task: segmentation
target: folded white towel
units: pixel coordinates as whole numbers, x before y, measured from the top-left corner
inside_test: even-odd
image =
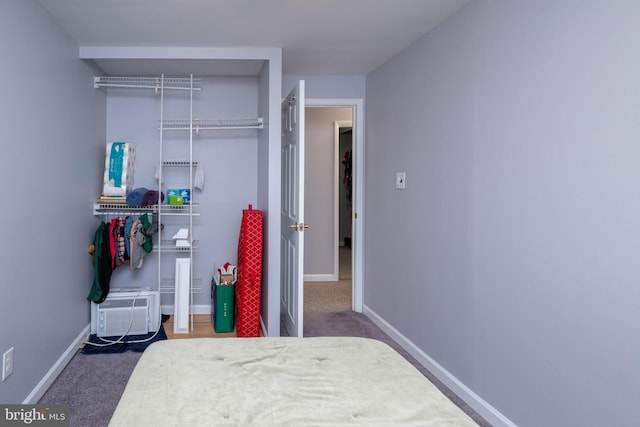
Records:
[[[174,234],[173,239],[187,239],[189,234],[189,232],[188,228],[181,228],[179,231]]]
[[[194,181],[194,187],[200,190],[203,190],[204,184],[204,171],[202,166],[199,162],[196,167]]]

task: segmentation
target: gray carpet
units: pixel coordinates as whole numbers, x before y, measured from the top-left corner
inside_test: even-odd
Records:
[[[39,402],[45,404],[66,404],[70,406],[70,427],[96,427],[107,426],[133,369],[141,354],[129,351],[121,354],[104,354],[86,355],[79,352],[72,359]],[[350,311],[325,313],[313,312],[304,314],[304,335],[309,337],[316,336],[354,336],[378,339],[390,345],[400,353],[481,426],[491,426],[453,393],[364,315]]]
[[[129,351],[122,353],[89,355],[78,352],[69,363],[40,400],[40,404],[65,404],[70,406],[70,427],[94,427],[107,426],[121,396],[131,373],[142,353]]]

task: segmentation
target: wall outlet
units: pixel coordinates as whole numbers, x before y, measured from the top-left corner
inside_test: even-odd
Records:
[[[406,173],[404,172],[397,172],[396,175],[396,181],[395,183],[396,189],[405,189],[405,188],[406,182],[405,184],[406,177]]]
[[[5,381],[7,377],[11,375],[13,372],[13,356],[14,348],[12,347],[3,354],[3,362],[2,377],[2,381]]]

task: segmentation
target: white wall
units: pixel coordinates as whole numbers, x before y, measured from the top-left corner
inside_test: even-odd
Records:
[[[87,300],[93,268],[87,249],[93,238],[92,202],[98,193],[104,162],[105,96],[92,88],[92,69],[77,58],[77,47],[59,28],[36,2],[31,0],[5,0],[0,3],[0,50],[3,56],[0,68],[0,126],[2,130],[3,166],[0,170],[0,179],[6,191],[2,220],[4,225],[0,263],[3,278],[0,282],[0,354],[14,346],[14,374],[0,384],[0,403],[22,403],[89,323],[89,304]]]
[[[334,204],[335,196],[334,191],[336,175],[336,159],[334,135],[334,121],[352,120],[352,108],[306,107],[305,112],[305,222],[311,226],[305,232],[304,275],[334,275],[334,254],[337,246],[334,241],[335,213]]]
[[[514,2],[477,0],[367,77],[367,108],[365,304],[507,418],[519,426],[636,425],[640,410],[633,397],[640,395],[640,340],[636,340],[640,314],[640,268],[636,258],[640,250],[640,171],[639,164],[640,57],[638,51],[640,3],[631,0]],[[398,191],[393,188],[395,171],[407,171],[407,190]]]

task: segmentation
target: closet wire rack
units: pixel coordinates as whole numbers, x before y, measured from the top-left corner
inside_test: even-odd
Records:
[[[160,284],[160,292],[165,293],[173,293],[175,290],[175,277],[162,277]],[[194,293],[200,293],[202,290],[202,278],[197,277],[192,279],[192,289]]]
[[[131,206],[123,204],[94,203],[94,215],[120,215],[122,216],[134,213],[158,213],[159,207],[157,204],[146,206]],[[169,215],[189,215],[190,206],[192,209],[192,213],[195,217],[199,215],[199,204],[188,204],[178,205],[162,204],[160,207],[163,213]]]
[[[176,246],[175,240],[171,239],[162,239],[160,247],[154,245],[154,251],[171,252],[190,252],[190,249],[196,250],[199,245],[199,240],[195,239],[190,241],[191,246]]]
[[[260,116],[259,118],[220,119],[195,119],[193,120],[185,119],[165,120],[161,122],[161,125],[164,130],[195,130],[196,134],[201,130],[228,129],[263,129],[263,120]]]
[[[198,161],[180,160],[163,160],[162,163],[163,166],[175,166],[179,167],[192,166],[198,166]]]
[[[107,76],[94,76],[94,88],[110,87],[129,88],[141,88],[154,89],[157,93],[160,89],[185,90],[201,90],[200,86],[192,86],[192,83],[199,85],[202,79],[179,78],[167,77],[162,78],[161,76],[141,77]]]

